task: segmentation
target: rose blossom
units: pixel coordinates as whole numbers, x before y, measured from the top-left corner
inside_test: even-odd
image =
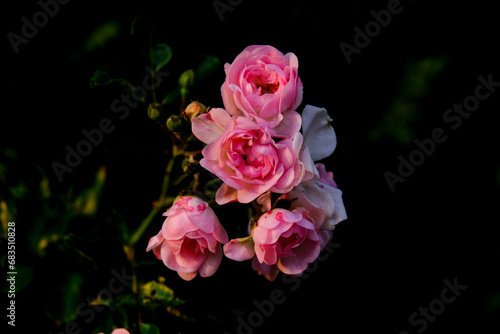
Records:
[[[296,275],[302,273],[318,256],[321,250],[332,235],[322,234],[318,231],[318,227],[305,208],[298,208],[292,211],[279,208],[265,213],[261,216],[252,232],[251,236],[232,240],[224,246],[224,252],[227,257],[239,261],[247,260],[254,257],[252,267],[270,280],[274,280],[280,271],[290,275]]]
[[[300,128],[300,119],[295,111],[302,101],[303,86],[298,74],[298,59],[293,53],[284,54],[272,46],[266,45],[254,45],[246,48],[236,57],[232,64],[225,63],[226,79],[221,88],[222,97],[225,108],[231,115],[236,116],[241,115],[251,119],[255,119],[258,123],[272,128],[276,126],[285,118],[290,118],[287,127]]]
[[[224,183],[217,192],[216,197],[217,204],[223,204],[233,201],[238,201],[242,203],[249,203],[263,193],[269,190],[279,193],[285,193],[301,182],[305,177],[313,174],[307,171],[314,166],[307,148],[302,147],[302,135],[297,131],[291,139],[286,139],[276,142],[272,137],[272,132],[267,128],[245,117],[231,117],[224,109],[214,108],[209,113],[200,115],[192,120],[192,131],[197,138],[208,144],[202,151],[204,157],[200,162],[201,166],[218,176]]]
[[[158,259],[162,260],[169,269],[177,271],[180,277],[186,280],[192,280],[198,272],[203,277],[208,277],[214,274],[220,265],[222,257],[222,248],[220,243],[228,243],[228,237],[226,232],[213,211],[206,202],[196,197],[187,196],[178,197],[170,209],[166,211],[163,215],[167,217],[163,224],[161,231],[149,241],[147,251],[152,250]]]
[[[113,331],[111,334],[131,334],[126,329],[120,328],[118,328],[114,330]],[[105,334],[103,333],[98,333],[101,334]]]

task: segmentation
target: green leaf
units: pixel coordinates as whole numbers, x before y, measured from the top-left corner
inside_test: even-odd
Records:
[[[59,286],[58,291],[55,291],[55,295],[53,300],[47,301],[47,311],[50,317],[61,322],[70,322],[76,318],[79,303],[81,303],[80,292],[84,280],[81,275],[73,273],[66,275],[62,280],[58,279],[56,286]]]
[[[151,66],[157,71],[167,64],[168,64],[172,57],[172,51],[170,47],[166,44],[162,43],[160,43],[152,50],[151,51]]]
[[[185,100],[189,93],[189,91],[188,87],[192,86],[194,82],[195,76],[194,72],[191,68],[182,73],[180,77],[179,76],[180,94],[183,102],[182,102],[184,105]]]
[[[88,270],[97,270],[97,265],[94,260],[81,249],[75,245],[74,246],[75,240],[80,238],[72,234],[63,235],[61,247],[65,247],[61,250],[64,252],[74,252],[74,257],[72,256],[76,262],[84,268]]]
[[[195,72],[195,76],[196,80],[201,80],[205,78],[209,75],[213,73],[220,65],[222,61],[216,57],[208,55],[207,55],[200,64],[197,68]]]
[[[122,307],[129,306],[135,306],[136,302],[133,293],[119,293],[121,294],[114,295],[113,298],[105,297],[99,294],[96,299],[90,303],[93,305],[103,305],[108,307],[113,310],[118,309]]]
[[[162,283],[154,281],[151,281],[141,286],[141,292],[143,299],[143,304],[159,303],[165,306],[176,306],[184,302],[174,296],[174,291],[170,288]]]
[[[169,103],[174,103],[180,95],[180,87],[177,87],[177,88],[173,90],[164,97],[162,101],[162,105],[171,104]]]
[[[16,264],[15,271],[17,273],[15,276],[15,292],[17,293],[25,287],[32,281],[35,269],[33,267],[25,266],[21,266]],[[10,284],[8,284],[3,287],[2,292],[7,293],[10,288]],[[2,263],[6,263],[6,259],[7,255],[4,256],[6,257],[2,257]],[[6,276],[9,278],[9,275]]]
[[[90,86],[92,87],[102,85],[106,85],[111,83],[113,79],[110,76],[110,74],[106,66],[95,71],[93,75],[90,80]]]
[[[155,325],[146,323],[141,323],[140,326],[141,334],[160,334],[159,328]]]
[[[123,78],[119,78],[116,72],[116,67],[112,65],[105,65],[94,72],[93,76],[90,79],[89,83],[91,87],[108,85],[114,83],[118,84],[127,91],[131,91],[134,86],[129,82]]]
[[[122,24],[116,20],[112,20],[114,21],[109,21],[102,24],[97,27],[86,40],[84,46],[84,52],[89,53],[103,47],[111,41],[119,37],[122,31]]]
[[[191,69],[184,71],[179,78],[179,84],[181,87],[182,88],[186,88],[192,86],[194,81],[195,75],[194,71]]]
[[[99,206],[101,195],[105,184],[106,178],[106,168],[103,166],[101,166],[96,173],[94,184],[90,187],[86,189],[74,200],[73,205],[73,213],[78,215],[89,216],[95,216],[96,213]]]

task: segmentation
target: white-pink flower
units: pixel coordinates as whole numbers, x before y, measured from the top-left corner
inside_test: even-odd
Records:
[[[203,277],[213,276],[222,261],[222,244],[228,243],[228,237],[226,232],[208,203],[194,196],[177,197],[172,207],[163,214],[166,218],[159,233],[150,239],[147,251],[153,250],[154,254],[170,269],[178,272],[179,276],[185,280],[192,280],[198,273]]]
[[[322,224],[320,226],[320,230],[333,230],[338,223],[347,219],[346,211],[342,197],[342,191],[338,189],[333,177],[333,172],[327,172],[324,164],[318,163],[315,165],[319,173],[319,179],[316,181],[303,182],[297,186],[288,193],[281,197],[291,200],[291,208],[298,207],[306,207],[318,221],[321,215],[320,210],[323,214]]]
[[[300,119],[295,111],[302,101],[303,86],[298,74],[298,58],[292,53],[284,54],[272,46],[266,45],[253,45],[244,49],[235,59],[232,64],[225,63],[226,78],[221,90],[225,109],[233,116],[244,116],[270,128],[276,127],[285,118],[289,118],[287,127],[300,128]]]

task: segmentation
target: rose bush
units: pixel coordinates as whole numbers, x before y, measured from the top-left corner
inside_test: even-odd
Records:
[[[252,202],[253,206],[250,212],[249,236],[228,241],[227,234],[207,202],[192,196],[179,198],[165,214],[167,218],[157,236],[151,238],[148,247],[169,268],[176,271],[184,280],[192,280],[198,273],[205,277],[213,275],[221,263],[222,250],[227,257],[239,261],[253,259],[252,268],[270,280],[274,280],[280,271],[289,275],[300,275],[318,256],[320,251],[333,236],[332,231],[337,223],[347,218],[341,192],[334,181],[332,172],[328,172],[323,164],[314,162],[329,157],[336,149],[337,139],[327,110],[306,104],[300,116],[296,111],[302,100],[302,83],[298,75],[298,60],[293,53],[284,54],[270,46],[254,45],[248,47],[236,57],[232,64],[225,64],[226,78],[221,90],[224,108],[208,108],[196,101],[188,105],[179,119],[191,123],[192,135],[176,138],[195,138],[206,144],[197,151],[189,152],[189,161],[196,162],[193,157],[201,152],[199,165],[216,176],[223,182],[215,194],[215,202],[220,205],[236,201],[244,204]]]

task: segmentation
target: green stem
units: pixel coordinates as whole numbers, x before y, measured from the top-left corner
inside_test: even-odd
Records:
[[[160,196],[158,202],[154,206],[150,212],[142,221],[137,229],[132,235],[130,239],[129,245],[134,246],[140,239],[151,223],[157,215],[162,209],[171,205],[176,197],[167,197],[168,190],[170,185],[170,176],[174,165],[175,159],[181,153],[179,149],[174,145],[173,153],[171,158],[167,165],[162,185]]]
[[[130,246],[133,246],[139,241],[143,234],[149,226],[150,224],[159,212],[161,210],[157,207],[154,207],[145,219],[143,219],[141,223],[130,239]]]

